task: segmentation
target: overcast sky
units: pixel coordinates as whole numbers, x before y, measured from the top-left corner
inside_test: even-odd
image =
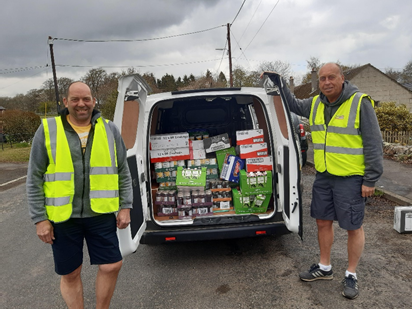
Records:
[[[152,71],[157,79],[168,73],[178,77],[186,74],[203,75],[208,68],[213,74],[223,71],[228,78],[228,59],[225,53],[216,49],[225,47],[227,32],[226,23],[232,23],[231,32],[233,66],[239,65],[248,70],[256,70],[261,62],[279,60],[290,64],[295,78],[299,79],[307,70],[307,60],[311,57],[317,57],[322,62],[337,61],[349,65],[369,63],[383,71],[387,68],[401,70],[412,57],[412,0],[278,0],[173,0],[13,0],[0,0],[1,7],[0,14],[0,96],[11,96],[41,87],[43,82],[52,76],[48,36],[53,37],[57,77],[69,77],[76,80],[81,78],[89,69],[103,67],[107,72],[120,71],[133,66],[143,73]],[[69,41],[60,39],[95,40],[136,40],[133,42],[106,42],[102,43]],[[157,38],[175,36],[164,40]],[[199,33],[180,36],[192,32]]]

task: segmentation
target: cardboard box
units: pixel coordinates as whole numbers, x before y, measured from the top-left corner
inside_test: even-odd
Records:
[[[185,160],[190,159],[190,152],[188,147],[186,148],[177,148],[167,149],[151,150],[150,153],[151,161],[152,163],[170,161],[181,160]]]
[[[228,155],[227,163],[224,163],[220,177],[222,179],[227,180],[231,182],[235,182],[238,183],[239,181],[240,176],[240,172],[243,168],[244,164],[242,160],[238,157],[232,155]]]
[[[207,154],[208,153],[213,152],[231,147],[229,137],[227,133],[223,134],[222,134],[208,138],[207,138],[203,140],[204,146],[204,148]]]
[[[204,188],[206,184],[206,171],[207,171],[206,167],[203,167],[199,169],[183,168],[179,166],[177,170],[176,183],[176,184],[178,188],[196,187],[202,187]]]
[[[239,148],[240,154],[240,158],[244,159],[251,158],[268,156],[268,152],[267,143],[259,143],[261,144],[256,144],[240,145]]]
[[[151,150],[156,150],[176,148],[184,148],[189,147],[189,134],[186,132],[180,132],[182,133],[163,134],[151,135],[150,138],[150,144]]]
[[[396,206],[394,212],[394,228],[397,232],[402,233],[412,233],[412,206]]]
[[[252,130],[236,131],[236,144],[239,145],[253,144],[262,143],[264,142],[264,138],[263,129],[256,129]]]
[[[273,169],[272,156],[266,156],[268,157],[251,158],[247,158],[246,161],[246,171],[248,172],[267,171],[272,171]]]
[[[205,159],[206,157],[206,153],[204,149],[190,149],[190,159]]]
[[[271,194],[251,195],[244,194],[235,189],[232,190],[234,209],[237,214],[248,213],[262,213],[266,212],[271,198]]]
[[[227,157],[230,155],[236,155],[236,151],[234,147],[231,147],[229,148],[217,151],[216,152],[216,156],[219,169],[219,171],[222,171],[223,165],[227,160]]]
[[[189,148],[195,150],[200,150],[200,149],[204,150],[204,144],[203,140],[189,140]]]
[[[240,188],[242,193],[250,195],[259,194],[271,194],[273,189],[272,186],[272,172],[270,171],[264,172],[267,174],[265,175],[256,176],[250,177],[244,170],[240,170]]]

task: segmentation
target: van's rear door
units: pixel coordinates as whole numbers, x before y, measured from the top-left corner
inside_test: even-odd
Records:
[[[281,80],[279,75],[275,73],[265,73],[264,83],[264,87],[269,100],[269,111],[277,116],[271,118],[272,137],[276,140],[274,144],[276,147],[275,151],[277,179],[278,184],[277,193],[277,206],[282,210],[283,218],[288,230],[297,233],[302,237],[302,204],[300,184],[301,180],[300,149],[297,144],[289,110],[286,104],[280,85]]]
[[[147,182],[149,178],[147,174],[148,172],[145,166],[145,155],[143,150],[143,146],[146,142],[146,138],[141,138],[145,135],[143,125],[138,125],[144,123],[145,107],[146,98],[150,88],[138,74],[132,75],[124,76],[119,79],[118,92],[118,96],[115,109],[114,122],[120,130],[127,149],[127,159],[132,178],[133,188],[133,208],[131,211],[131,222],[127,229],[117,230],[122,257],[135,252],[146,227],[146,220],[148,209],[148,187]]]

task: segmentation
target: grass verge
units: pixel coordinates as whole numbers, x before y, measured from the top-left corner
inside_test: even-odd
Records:
[[[0,145],[0,163],[24,163],[29,161],[29,159],[31,147],[29,144],[25,143],[19,143],[17,144],[13,144],[12,148],[9,144],[2,144],[3,148],[2,149]]]

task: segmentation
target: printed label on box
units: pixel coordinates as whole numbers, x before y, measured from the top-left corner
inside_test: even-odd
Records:
[[[264,141],[263,129],[256,129],[252,130],[236,131],[236,141],[237,145],[255,144],[259,143],[263,143]]]
[[[171,149],[156,150],[152,150],[150,151],[151,161],[152,163],[169,161],[182,160],[190,159],[190,155],[189,148],[173,148]]]
[[[150,144],[151,150],[169,149],[174,148],[184,148],[189,146],[189,134],[186,132],[182,132],[180,133],[151,135],[150,138]]]
[[[226,133],[224,134],[223,134],[204,139],[203,141],[204,145],[204,149],[206,150],[206,153],[214,152],[220,150],[228,148],[230,148],[230,142],[229,137],[227,133]]]
[[[206,157],[206,153],[204,149],[190,149],[190,159],[194,160],[199,159],[205,159]]]
[[[239,149],[240,151],[240,158],[244,159],[257,157],[261,157],[268,156],[268,154],[267,143],[259,143],[261,144],[256,144],[240,145]]]
[[[266,156],[268,157],[251,158],[247,158],[246,161],[246,170],[247,172],[266,171],[271,171],[273,168],[272,160],[272,156]]]

